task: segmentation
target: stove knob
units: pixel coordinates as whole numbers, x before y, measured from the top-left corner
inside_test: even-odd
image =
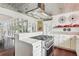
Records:
[[[71,31],[71,28],[66,29],[69,31]]]
[[[64,28],[63,31],[66,31],[66,28]]]

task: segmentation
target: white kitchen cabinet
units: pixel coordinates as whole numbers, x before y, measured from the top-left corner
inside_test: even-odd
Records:
[[[54,45],[61,48],[67,49],[71,50],[69,49],[74,50],[75,50],[76,46],[76,37],[69,35],[55,35],[54,41]]]
[[[36,21],[28,21],[28,32],[36,32]]]
[[[43,29],[43,34],[47,35],[51,35],[52,33],[52,26],[51,28],[52,24],[52,21],[44,21],[43,23],[44,27],[43,25],[44,29],[43,27],[44,31]]]
[[[64,47],[68,49],[75,50],[76,44],[76,40],[75,36],[71,37],[70,37],[65,40],[64,44],[65,46]]]
[[[36,21],[33,21],[32,24],[32,32],[36,32]]]
[[[70,48],[70,40],[68,35],[61,35],[60,39],[59,43],[60,41],[59,47],[66,48]]]
[[[65,36],[61,35],[60,34],[59,41],[59,47],[64,47],[65,45],[64,46],[65,40]]]
[[[79,55],[79,38],[77,38],[76,43],[76,50],[78,57]]]
[[[63,48],[64,47],[65,49],[65,41],[63,40],[61,41],[64,41],[58,44],[59,46],[59,47]]]
[[[41,56],[42,55],[41,52],[41,41],[34,43],[33,46],[33,56]]]
[[[59,46],[59,37],[61,36],[57,35],[54,35],[54,46]]]
[[[76,47],[78,51],[79,49],[79,37],[76,41]]]
[[[70,48],[74,50],[76,49],[76,37],[75,36],[71,38],[70,41]]]
[[[32,21],[28,21],[28,32],[32,32]]]
[[[67,40],[66,40],[64,44],[65,46],[63,47],[70,49],[71,47],[70,48],[71,43],[70,45],[70,39],[69,39]]]

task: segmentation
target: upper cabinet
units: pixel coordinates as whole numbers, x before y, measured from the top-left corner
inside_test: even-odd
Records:
[[[43,21],[43,26],[44,30],[43,28],[43,34],[50,35],[52,35],[52,21]]]

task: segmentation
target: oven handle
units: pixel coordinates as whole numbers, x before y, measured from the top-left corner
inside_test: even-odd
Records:
[[[54,44],[53,44],[48,48],[44,47],[45,50],[49,50]]]

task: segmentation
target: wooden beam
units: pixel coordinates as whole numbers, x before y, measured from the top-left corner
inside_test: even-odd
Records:
[[[45,4],[43,3],[38,3],[38,7],[42,9],[44,12],[45,10]]]

